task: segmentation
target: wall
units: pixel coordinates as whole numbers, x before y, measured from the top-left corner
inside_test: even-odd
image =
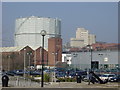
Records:
[[[61,62],[62,62],[62,39],[60,38],[49,38],[48,41],[48,58],[49,64],[50,66],[54,66],[56,64],[54,63]]]
[[[28,67],[29,63],[29,57],[27,53],[31,53],[29,52],[33,53],[33,50],[29,47],[28,46],[24,48],[19,51],[6,52],[2,52],[2,69],[9,71],[10,70],[23,69],[24,67],[24,59],[26,63],[25,67],[26,65],[26,69]],[[31,66],[32,64],[33,59],[33,55],[32,53],[30,60]]]
[[[109,67],[111,68],[116,67],[112,64],[118,64],[118,51],[116,50],[108,51],[110,50],[106,50],[102,51],[93,51],[92,56],[92,61],[98,61],[99,63],[99,65],[101,64],[111,64]],[[70,53],[72,54],[72,62],[73,66],[75,66],[79,68],[85,69],[86,68],[90,68],[91,66],[91,56],[90,52],[74,52]],[[105,59],[107,56],[108,60],[109,61],[104,61],[104,57]],[[101,67],[99,66],[99,68]],[[75,54],[77,55],[74,55]]]
[[[38,48],[34,51],[34,64],[39,65],[41,65],[42,64],[42,48],[40,47]],[[45,50],[43,50],[44,52],[44,59],[43,57],[44,61],[44,64],[47,65],[48,65],[48,52]],[[35,61],[36,61],[36,62],[35,63]]]

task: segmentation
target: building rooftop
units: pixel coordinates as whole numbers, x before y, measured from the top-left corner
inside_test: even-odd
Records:
[[[13,52],[22,50],[24,47],[0,47],[0,52]]]
[[[0,47],[0,52],[17,52],[21,50],[27,46],[22,46],[20,47]],[[38,49],[40,46],[32,46],[34,47],[30,46],[31,49],[34,50]],[[48,51],[48,49],[44,49],[47,51]]]

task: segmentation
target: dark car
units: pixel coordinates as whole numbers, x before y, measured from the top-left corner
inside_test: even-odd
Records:
[[[61,77],[61,78],[65,77],[65,73],[61,72],[57,72],[56,75],[56,77]]]
[[[15,74],[15,72],[13,71],[9,71],[5,73],[10,76],[14,76]]]
[[[111,77],[109,81],[112,82],[120,82],[120,75],[117,76],[112,78]]]
[[[30,75],[40,75],[43,74],[39,71],[30,71]]]

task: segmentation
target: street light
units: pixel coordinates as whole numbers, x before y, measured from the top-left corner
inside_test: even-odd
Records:
[[[75,58],[76,58],[78,54],[77,53],[73,53],[74,61],[74,70],[76,73],[76,67],[77,63],[75,66]]]
[[[55,77],[55,71],[56,59],[56,55],[59,54],[54,52],[52,53],[54,56],[54,82],[56,82]]]
[[[46,31],[44,30],[42,30],[40,34],[42,35],[42,72],[41,83],[41,87],[45,86],[43,85],[44,83],[44,75],[43,71],[44,67],[44,36],[46,35]]]
[[[105,57],[104,60],[104,68],[105,70],[108,66],[107,67],[105,62],[108,62],[108,57]]]
[[[87,49],[88,47],[91,53],[90,55],[91,55],[90,63],[91,65],[91,71],[93,69],[92,60],[92,51],[93,49],[91,45],[87,45]]]
[[[97,54],[100,56],[104,56],[104,57],[103,60],[104,58],[103,63],[102,67],[103,66],[102,68],[105,69],[105,62],[108,62],[108,57],[105,56],[103,55],[105,54]]]
[[[31,52],[26,54],[29,56],[29,62],[28,67],[30,70],[30,66],[31,62],[30,64],[31,60],[30,61],[32,53]]]
[[[11,56],[9,54],[8,59],[8,71],[10,71],[11,62],[10,61]]]
[[[26,66],[25,68],[26,64],[26,59],[25,61],[26,57],[26,49],[24,49],[24,82],[25,80],[25,76]]]
[[[35,49],[34,61],[34,69],[36,69],[36,51]]]
[[[100,68],[104,69],[104,60],[103,63],[102,62]],[[98,55],[100,56],[103,56],[105,54],[99,53]],[[102,59],[103,59],[103,58]],[[102,60],[101,60],[102,61]],[[102,64],[103,64],[103,65]],[[102,66],[102,67],[101,67]]]

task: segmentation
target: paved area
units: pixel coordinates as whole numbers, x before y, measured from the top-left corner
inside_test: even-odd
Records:
[[[119,86],[119,84],[117,83],[111,83],[103,84],[99,84],[95,83],[97,84],[92,84],[88,85],[88,82],[77,83],[75,82],[63,82],[59,83],[55,83],[47,85],[45,85],[45,87],[52,88],[118,88]]]
[[[96,84],[98,83],[94,84],[90,84],[89,86],[87,82],[78,83],[74,82],[61,82],[59,83],[48,83],[44,85],[44,88],[118,88],[120,84],[116,83],[112,83],[102,84]],[[32,85],[31,83],[31,86],[23,86],[22,88],[40,88],[41,87],[40,83],[39,85]],[[20,88],[22,87],[20,86],[10,86],[7,88],[14,88],[12,87],[16,88]]]
[[[61,83],[58,82],[54,83],[56,82],[44,83],[44,88],[118,88],[120,85],[120,83],[109,82],[105,84],[97,84],[99,83],[92,84],[92,82],[89,86],[88,83],[89,82],[83,82],[82,80],[82,83],[70,82],[59,82]],[[27,81],[22,80],[24,79],[20,79],[18,82],[17,77],[15,80],[15,76],[14,78],[10,80],[9,85],[10,86],[6,88],[41,88],[41,84],[40,82],[36,83],[38,82],[32,82],[27,80]],[[1,86],[0,86],[1,89],[3,87]]]
[[[119,85],[118,83],[114,83],[100,84],[90,84],[89,86],[87,82],[78,83],[74,82],[62,82],[60,83],[56,83],[46,84],[45,83],[44,88],[40,88],[42,87],[40,85],[36,86],[32,85],[31,86],[23,87],[18,86],[12,87],[13,86],[2,88],[2,90],[120,90]]]

